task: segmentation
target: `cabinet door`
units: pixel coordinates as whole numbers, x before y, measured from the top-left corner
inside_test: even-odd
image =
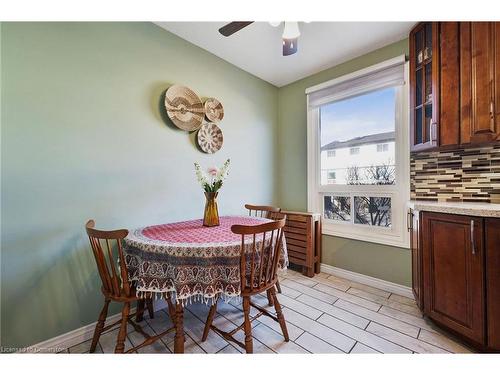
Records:
[[[435,22],[424,22],[416,26],[410,33],[410,143],[410,147],[412,152],[433,148],[439,145],[439,132],[438,128],[439,100],[439,23]]]
[[[500,351],[500,219],[486,219],[486,278],[487,308],[487,313],[488,319],[487,324],[488,346],[493,349]]]
[[[425,212],[422,215],[422,237],[424,288],[424,311],[429,317],[462,335],[478,343],[483,344],[485,336],[484,331],[485,313],[484,309],[483,230],[482,219],[473,217]]]
[[[408,215],[408,230],[410,234],[410,243],[412,263],[412,290],[417,304],[419,308],[423,309],[422,267],[422,263],[419,234],[420,233],[419,226],[419,211],[409,210]]]
[[[459,62],[460,48],[459,43],[460,39],[459,26],[459,22],[439,22],[440,64],[440,87],[439,91],[440,95],[439,104],[439,146],[455,146],[460,144],[460,67]]]
[[[461,56],[460,60],[461,76],[460,90],[461,96],[461,144],[475,144],[491,142],[499,139],[500,127],[500,38],[500,23],[492,22],[465,22],[460,24],[460,46]]]

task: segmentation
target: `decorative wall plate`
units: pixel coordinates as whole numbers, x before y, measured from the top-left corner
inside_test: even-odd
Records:
[[[212,123],[204,123],[198,132],[197,137],[197,141],[199,146],[203,152],[207,153],[212,154],[218,151],[222,147],[223,141],[223,135],[221,130],[216,124]]]
[[[173,85],[166,91],[165,98],[165,105],[168,116],[175,125],[181,129],[187,131],[193,131],[199,129],[202,124],[205,112],[204,107],[199,97],[190,89],[186,87],[178,85]]]
[[[224,115],[224,109],[222,105],[217,99],[213,98],[209,98],[204,102],[205,114],[206,118],[211,122],[217,123],[221,121],[223,119]]]

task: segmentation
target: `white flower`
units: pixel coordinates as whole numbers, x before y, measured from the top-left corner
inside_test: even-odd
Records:
[[[223,165],[218,172],[216,176],[216,180],[220,180],[222,181],[226,178],[228,174],[228,170],[230,162],[230,159],[227,159],[225,163]]]
[[[195,167],[195,171],[198,182],[203,186],[206,184],[208,184],[208,181],[206,177],[203,173],[199,164],[198,163],[194,163]]]
[[[228,158],[220,169],[216,167],[211,167],[207,169],[208,176],[204,173],[203,173],[199,164],[195,162],[195,171],[198,182],[202,185],[203,189],[207,192],[217,192],[222,186],[223,182],[226,178],[228,174],[228,170],[230,162]]]

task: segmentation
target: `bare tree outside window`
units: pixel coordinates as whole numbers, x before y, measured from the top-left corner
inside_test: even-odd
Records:
[[[383,227],[391,227],[391,197],[377,197],[355,196],[354,199],[354,216],[355,214],[354,222],[358,224],[362,224]]]
[[[349,196],[324,196],[324,215],[326,219],[341,221],[351,221],[351,205]]]
[[[357,196],[354,199],[354,222],[358,224],[365,224],[374,226],[391,227],[391,197],[379,197]],[[346,174],[347,178],[347,185],[373,184],[378,185],[391,185],[395,183],[395,166],[391,163],[380,165],[374,165],[364,168],[356,166],[349,167]]]
[[[395,166],[390,160],[388,163],[377,165],[372,165],[368,167],[351,166],[346,169],[346,177],[347,185],[363,185],[367,184],[372,185],[391,185],[395,184]]]

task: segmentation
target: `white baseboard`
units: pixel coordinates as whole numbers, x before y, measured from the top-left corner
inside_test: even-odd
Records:
[[[344,278],[346,279],[364,284],[393,293],[413,299],[414,299],[413,293],[411,288],[406,286],[369,276],[351,271],[336,267],[321,263],[321,271],[325,273]]]
[[[55,353],[69,348],[80,343],[88,340],[92,338],[97,321],[95,322],[79,328],[31,346],[18,350],[18,353]],[[163,309],[167,307],[166,301],[162,300],[154,300],[154,310],[155,312]],[[105,325],[113,324],[122,318],[120,313],[114,315],[107,317]],[[130,314],[135,313],[135,307],[130,310]]]

